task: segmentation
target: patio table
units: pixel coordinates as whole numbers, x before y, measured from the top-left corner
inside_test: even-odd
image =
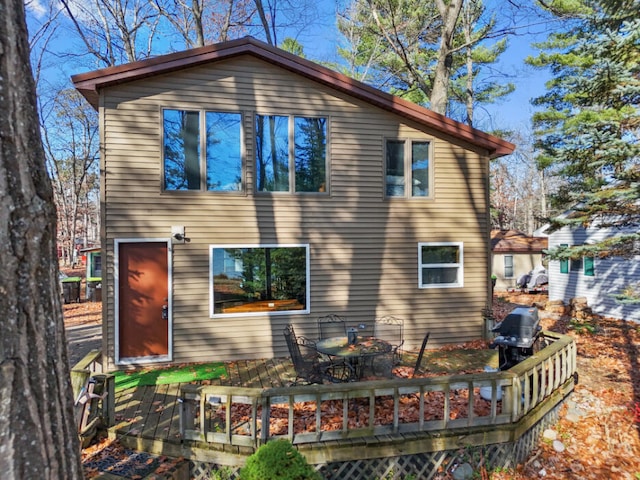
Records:
[[[358,380],[362,377],[364,366],[367,362],[372,361],[374,357],[391,353],[392,348],[391,344],[383,340],[373,337],[357,337],[355,344],[351,345],[348,341],[348,336],[342,337],[333,337],[316,341],[316,350],[320,353],[330,356],[343,358],[350,362],[354,369],[355,375],[351,380]]]

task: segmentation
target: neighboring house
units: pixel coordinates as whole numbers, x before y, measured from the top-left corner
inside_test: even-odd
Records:
[[[518,279],[532,271],[542,269],[544,258],[543,251],[548,247],[548,239],[544,237],[529,236],[521,232],[513,230],[491,230],[492,272],[496,279],[495,290],[506,290],[512,288],[516,288]]]
[[[86,271],[85,282],[86,280],[85,298],[86,300],[95,301],[100,301],[101,297],[102,259],[100,245],[79,250],[85,261]]]
[[[576,260],[559,260],[549,261],[548,271],[549,277],[549,300],[562,300],[566,305],[575,297],[585,297],[592,311],[601,315],[620,319],[640,321],[640,304],[633,304],[622,301],[618,297],[627,286],[640,283],[640,255],[632,258],[611,257],[607,258],[584,257]],[[594,226],[588,228],[567,226],[549,234],[549,249],[562,245],[575,246],[592,244],[622,233],[636,233],[639,227],[628,227],[624,229],[602,228]]]
[[[246,38],[73,76],[74,85],[99,112],[101,147],[101,171],[104,349],[110,366],[154,362],[186,362],[288,356],[282,331],[289,322],[295,325],[298,334],[317,337],[317,317],[328,314],[345,316],[350,325],[371,324],[376,317],[390,313],[404,319],[405,347],[416,349],[427,330],[435,345],[470,340],[483,335],[482,310],[490,301],[488,160],[514,151],[510,143],[373,88],[321,66],[255,40]]]

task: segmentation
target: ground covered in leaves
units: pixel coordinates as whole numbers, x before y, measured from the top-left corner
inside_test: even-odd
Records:
[[[555,480],[576,479],[640,479],[640,324],[596,317],[573,323],[570,318],[557,318],[540,308],[542,328],[572,335],[577,341],[579,382],[561,413],[561,419],[553,428],[565,450],[559,451],[552,441],[541,439],[537,448],[526,462],[515,469],[507,471],[481,472],[484,478],[495,480],[527,480],[541,478]],[[541,295],[498,294],[494,303],[494,315],[500,320],[517,305],[545,305],[546,298]],[[65,324],[100,323],[100,303],[65,304]],[[83,462],[88,465],[97,457],[105,455],[124,456],[124,450],[119,444],[105,440],[83,450]],[[166,459],[159,468],[171,468],[172,460]],[[89,469],[85,474],[90,478],[96,474]],[[578,416],[569,414],[570,410],[579,412]]]
[[[596,317],[575,323],[569,318],[555,318],[540,309],[542,328],[571,335],[576,339],[578,350],[577,366],[579,374],[579,382],[569,400],[563,408],[560,421],[553,429],[566,450],[558,452],[551,441],[542,439],[528,461],[509,472],[493,472],[489,478],[493,480],[524,480],[540,478],[557,480],[576,479],[640,479],[640,370],[639,366],[640,342],[640,324]],[[539,305],[544,304],[544,298],[533,296],[504,296],[505,301],[496,301],[496,310],[510,311],[514,303],[530,305],[535,302]],[[569,414],[570,410],[579,412],[579,416]]]

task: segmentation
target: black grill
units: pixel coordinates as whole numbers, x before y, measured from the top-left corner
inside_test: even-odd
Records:
[[[518,307],[506,316],[503,321],[497,324],[492,330],[497,335],[491,344],[489,348],[498,348],[499,354],[499,364],[501,370],[506,370],[534,354],[534,347],[540,334],[541,328],[539,324],[538,310],[534,307]]]

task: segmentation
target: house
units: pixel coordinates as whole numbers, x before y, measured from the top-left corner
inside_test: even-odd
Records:
[[[94,246],[86,248],[80,250],[86,269],[85,282],[86,280],[85,299],[91,301],[101,301],[101,288],[102,266],[101,246]]]
[[[344,315],[350,325],[369,324],[378,316],[393,314],[404,319],[405,347],[416,349],[428,329],[434,345],[471,340],[483,335],[482,309],[490,300],[488,160],[513,152],[513,144],[373,88],[324,67],[250,38],[245,38],[73,76],[75,86],[99,112],[101,150],[103,343],[109,366],[158,362],[188,362],[286,356],[283,328],[291,322],[300,336],[317,337],[317,317],[328,314]]]
[[[543,250],[547,249],[549,240],[545,237],[529,236],[516,230],[501,230],[493,229],[491,233],[492,273],[496,277],[495,290],[505,290],[517,287],[519,279],[530,272],[544,268]]]
[[[624,299],[623,294],[626,289],[635,287],[636,291],[640,291],[640,255],[630,258],[614,257],[604,258],[584,257],[576,259],[550,260],[548,268],[549,282],[549,300],[561,300],[568,305],[572,299],[582,297],[587,299],[587,303],[593,312],[603,316],[636,321],[640,321],[640,305]],[[626,233],[635,233],[639,231],[637,226],[620,228],[603,228],[593,225],[587,228],[583,227],[565,226],[549,234],[549,249],[563,245],[569,247],[593,244],[614,236]]]

